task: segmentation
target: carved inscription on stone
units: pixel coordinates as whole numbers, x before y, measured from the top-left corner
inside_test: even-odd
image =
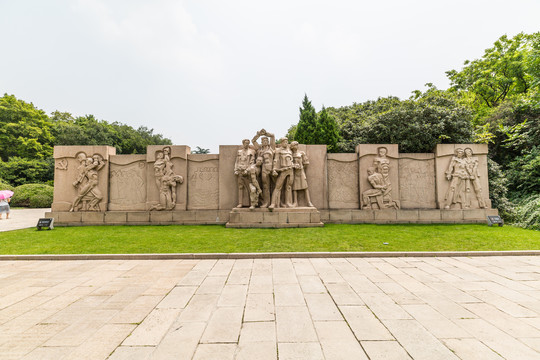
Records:
[[[435,180],[434,159],[423,159],[399,158],[400,189],[401,203],[402,208],[436,208],[435,185]]]
[[[328,158],[328,177],[329,199],[329,204],[330,208],[346,209],[351,208],[355,209],[359,207],[358,180],[358,163],[357,159],[350,161],[342,161]],[[355,154],[342,154],[345,155],[357,155]]]
[[[144,160],[140,160],[126,165],[110,164],[110,195],[109,204],[110,210],[144,210],[146,201],[146,186],[145,182],[146,174],[146,165]]]
[[[188,176],[189,180],[188,185],[188,209],[215,209],[218,207],[219,199],[219,192],[218,194],[219,183],[218,160],[207,160],[202,162],[191,161],[189,162],[188,171]]]

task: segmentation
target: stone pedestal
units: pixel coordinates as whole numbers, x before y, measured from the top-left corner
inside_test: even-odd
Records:
[[[299,208],[277,208],[272,211],[265,209],[234,208],[230,213],[229,220],[225,226],[229,228],[276,228],[299,227],[321,227],[325,225],[321,222],[320,213],[316,208],[301,207]]]

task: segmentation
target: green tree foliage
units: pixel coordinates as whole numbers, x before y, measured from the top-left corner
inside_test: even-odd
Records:
[[[369,101],[363,104],[356,104],[345,109],[328,109],[341,119],[339,119],[342,140],[338,146],[341,151],[348,152],[353,152],[357,144],[364,143],[388,143],[399,144],[401,152],[431,152],[437,143],[461,143],[470,142],[472,138],[472,115],[470,109],[460,103],[453,94],[431,87],[424,93],[417,91],[411,99],[402,101],[395,97],[380,98],[376,101]]]
[[[0,98],[0,176],[6,181],[15,186],[27,183],[43,182],[52,182],[54,173],[52,154],[54,145],[108,145],[116,147],[118,154],[145,153],[147,145],[162,144],[170,145],[171,141],[159,134],[154,134],[152,129],[142,126],[137,129],[127,125],[116,122],[110,123],[97,119],[92,115],[74,118],[70,113],[55,111],[49,118],[44,111],[36,108],[33,104],[25,102],[7,94]]]
[[[54,174],[54,163],[52,158],[50,157],[46,159],[30,159],[13,156],[6,162],[0,160],[0,177],[12,185],[16,186],[28,183],[45,183],[53,180]]]
[[[300,119],[297,126],[295,135],[294,136],[294,140],[300,143],[305,144],[318,144],[320,128],[317,123],[317,115],[316,111],[311,102],[305,94],[302,104],[302,107],[300,107]]]
[[[293,125],[289,128],[288,135],[289,141],[294,140],[304,144],[322,144],[327,145],[328,152],[338,152],[338,143],[341,139],[336,121],[333,115],[328,112],[324,106],[319,115],[305,94],[300,111],[300,119],[297,125]]]
[[[68,113],[64,113],[54,112],[52,118],[54,125],[53,132],[56,138],[55,145],[107,145],[116,147],[118,154],[145,154],[147,145],[170,145],[173,143],[168,139],[164,138],[161,134],[153,134],[153,130],[143,126],[136,129],[128,125],[122,124],[117,122],[109,123],[105,121],[96,119],[93,115],[88,115],[80,117],[74,118]]]
[[[514,95],[527,93],[531,87],[531,77],[528,71],[528,66],[527,62],[530,50],[531,36],[521,33],[511,38],[505,35],[500,37],[491,48],[487,49],[481,59],[470,61],[465,61],[462,71],[451,70],[446,73],[451,82],[455,90],[465,90],[474,94],[479,102],[488,107],[495,107],[502,103],[506,98]]]
[[[324,106],[318,116],[318,122],[317,124],[319,129],[317,132],[320,137],[316,140],[318,144],[326,144],[328,148],[328,152],[333,153],[338,152],[338,147],[337,145],[340,139],[340,135],[338,129],[337,124],[333,116],[327,112]]]
[[[0,160],[7,161],[11,156],[16,156],[33,159],[43,159],[52,156],[53,143],[54,139],[51,133],[51,124],[45,112],[36,108],[33,104],[25,102],[16,98],[15,96],[5,94],[0,100]]]

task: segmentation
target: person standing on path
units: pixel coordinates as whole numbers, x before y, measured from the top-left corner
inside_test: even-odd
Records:
[[[0,221],[2,218],[2,214],[5,213],[6,213],[6,219],[9,219],[10,211],[10,205],[9,207],[10,198],[6,198],[8,199],[0,199]]]

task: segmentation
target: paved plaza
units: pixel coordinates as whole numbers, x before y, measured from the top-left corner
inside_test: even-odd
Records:
[[[540,256],[495,256],[491,257],[350,258],[203,260],[103,260],[81,261],[0,261],[0,359],[198,359],[262,359],[475,359],[540,359]]]
[[[11,209],[9,220],[5,218],[5,214],[2,214],[2,220],[0,220],[0,232],[7,231],[22,229],[36,226],[39,219],[45,217],[46,212],[50,211],[50,209],[44,208],[39,208],[35,209]]]

